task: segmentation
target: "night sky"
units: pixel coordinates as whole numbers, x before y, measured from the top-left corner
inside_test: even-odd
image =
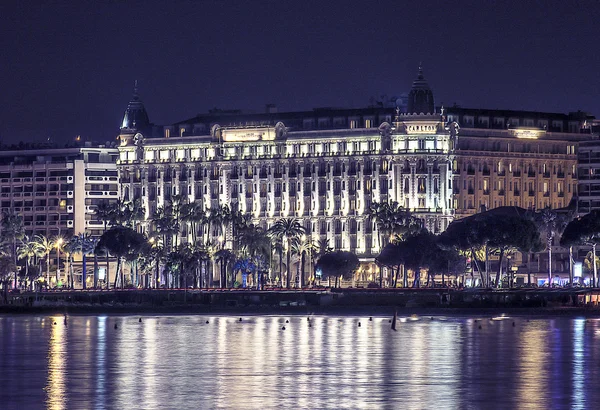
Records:
[[[373,97],[398,95],[409,90],[420,60],[438,103],[468,107],[516,109],[562,112],[581,110],[600,117],[600,2],[596,1],[307,1],[31,1],[1,0],[0,5],[0,141],[5,144],[21,141],[71,141],[76,135],[99,142],[114,140],[136,78],[139,82],[139,92],[153,123],[162,124],[180,121],[212,108],[263,111],[266,103],[276,103],[280,111],[310,109],[316,107],[365,107]]]

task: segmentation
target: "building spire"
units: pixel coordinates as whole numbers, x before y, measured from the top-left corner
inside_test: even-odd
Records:
[[[138,91],[138,79],[134,80],[133,97],[134,99],[138,99],[139,98]]]

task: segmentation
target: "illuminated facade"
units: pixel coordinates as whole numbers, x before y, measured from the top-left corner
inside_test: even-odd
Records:
[[[567,207],[577,192],[577,155],[579,142],[595,138],[588,124],[593,118],[583,113],[559,114],[517,111],[468,109],[452,107],[436,111],[432,92],[420,71],[408,96],[406,113],[384,107],[345,110],[322,108],[304,112],[280,113],[272,105],[261,115],[217,110],[172,125],[157,127],[150,124],[144,108],[136,94],[128,107],[121,130],[118,165],[123,199],[142,198],[148,218],[175,195],[182,195],[190,201],[198,201],[206,210],[225,204],[251,214],[255,224],[268,228],[279,218],[298,217],[309,235],[315,240],[328,239],[333,248],[352,251],[368,261],[381,250],[377,228],[368,218],[366,211],[373,202],[395,201],[423,220],[426,227],[434,232],[443,231],[453,218],[466,216],[486,209],[511,205],[532,209]],[[192,235],[184,230],[184,238]]]
[[[155,210],[175,195],[185,195],[190,202],[197,201],[206,209],[223,205],[252,214],[255,224],[267,229],[279,218],[297,217],[313,240],[328,239],[332,247],[354,252],[363,257],[376,256],[381,248],[376,225],[368,219],[367,211],[373,202],[396,201],[423,220],[427,228],[435,232],[442,232],[452,219],[451,162],[457,136],[455,125],[444,122],[441,114],[434,114],[432,94],[424,93],[429,113],[394,114],[392,121],[369,127],[294,131],[281,122],[271,126],[223,126],[213,124],[209,135],[162,138],[146,138],[133,127],[122,128],[119,167],[124,199],[142,198],[149,219]],[[422,88],[427,86],[420,74],[416,82]],[[420,95],[413,100],[419,102]]]

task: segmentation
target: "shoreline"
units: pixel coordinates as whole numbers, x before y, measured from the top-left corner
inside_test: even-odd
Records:
[[[66,314],[75,315],[229,315],[276,315],[280,314],[291,315],[354,315],[377,316],[393,316],[395,310],[401,316],[417,315],[422,316],[496,316],[502,314],[516,316],[556,317],[569,316],[600,317],[600,309],[581,307],[405,307],[384,305],[358,306],[310,306],[288,307],[260,306],[219,307],[199,306],[170,306],[166,307],[152,306],[72,306],[0,306],[0,316],[11,315],[42,315],[55,314],[62,315]]]

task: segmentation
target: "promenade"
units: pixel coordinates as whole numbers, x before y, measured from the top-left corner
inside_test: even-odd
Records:
[[[523,309],[585,309],[600,312],[600,289],[578,288],[559,288],[555,289],[529,288],[506,290],[434,288],[360,289],[338,289],[324,288],[295,290],[277,289],[261,290],[239,289],[180,289],[72,290],[8,293],[7,303],[0,305],[0,311],[7,312],[52,311],[56,310],[83,311],[188,311],[215,311],[224,310],[271,311],[282,310],[315,311],[335,309],[343,310],[396,309],[493,309],[500,308]]]

